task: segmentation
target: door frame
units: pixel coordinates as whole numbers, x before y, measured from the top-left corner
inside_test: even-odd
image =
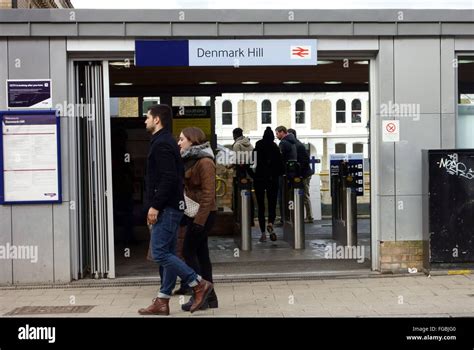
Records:
[[[75,111],[75,85],[74,62],[83,61],[97,61],[102,62],[102,98],[104,118],[105,156],[105,173],[106,217],[107,235],[108,265],[107,278],[115,278],[114,226],[113,203],[113,195],[111,147],[110,99],[109,80],[109,69],[108,59],[100,58],[92,58],[76,57],[72,55],[68,57],[67,69],[68,75],[68,104],[73,106]],[[82,241],[79,233],[81,224],[78,214],[78,198],[76,198],[79,184],[79,180],[76,176],[72,176],[70,180],[70,185],[71,201],[70,205],[71,259],[71,279],[79,279],[82,267]],[[70,120],[68,124],[69,140],[69,170],[71,174],[76,174],[76,167],[78,156],[78,143],[76,123]]]

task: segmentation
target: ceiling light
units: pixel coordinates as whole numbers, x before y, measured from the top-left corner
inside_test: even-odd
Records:
[[[459,64],[463,64],[474,63],[474,60],[469,60],[463,59],[458,61]]]
[[[302,82],[298,81],[286,81],[282,83],[285,84],[292,85],[295,84],[299,84]]]
[[[201,81],[203,82],[199,82],[199,84],[204,85],[213,85],[218,83],[214,81]]]
[[[336,84],[340,84],[343,82],[339,81],[325,81],[324,84],[330,84],[328,85]]]
[[[319,65],[330,64],[334,63],[334,61],[324,60],[318,60],[317,63]]]
[[[120,83],[116,83],[113,85],[120,86],[128,86],[133,85],[133,83],[127,82],[118,82]]]
[[[127,61],[117,61],[109,62],[109,65],[115,67],[124,67],[129,68],[133,63],[129,60]]]
[[[365,65],[369,64],[369,61],[365,60],[361,61],[355,61],[354,64]]]
[[[255,81],[243,81],[242,84],[248,85],[252,85],[259,84],[259,82]]]

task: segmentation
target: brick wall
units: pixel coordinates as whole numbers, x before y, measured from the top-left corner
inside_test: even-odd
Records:
[[[238,103],[238,127],[243,128],[244,135],[248,134],[250,130],[257,130],[257,103],[252,100],[240,100]]]
[[[134,97],[130,97],[132,98],[119,98],[119,117],[138,117],[139,113],[138,98]]]
[[[0,9],[8,9],[12,7],[12,3],[11,0],[0,0]]]
[[[380,250],[381,272],[384,273],[408,273],[408,268],[417,268],[419,273],[423,267],[423,241],[385,241],[381,243]]]
[[[331,114],[331,100],[313,100],[311,103],[311,129],[322,129],[324,133],[331,132],[332,127]]]
[[[286,100],[279,100],[277,103],[277,125],[280,126],[280,125],[285,126],[288,128],[292,127],[291,126],[291,105],[290,101]]]

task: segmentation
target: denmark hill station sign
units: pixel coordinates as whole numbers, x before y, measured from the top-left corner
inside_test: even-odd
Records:
[[[317,65],[317,39],[302,39],[280,40],[273,40],[136,40],[135,45],[135,64],[140,67],[161,66],[300,66]]]

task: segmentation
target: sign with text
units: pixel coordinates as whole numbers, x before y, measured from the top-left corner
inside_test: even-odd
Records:
[[[52,108],[52,96],[51,79],[34,80],[7,80],[7,108],[23,108],[21,109],[30,108],[35,109],[48,108]]]
[[[269,39],[267,40],[136,40],[135,45],[136,66],[235,66],[288,66],[317,65],[317,39]]]
[[[212,131],[211,108],[208,106],[178,106],[172,108],[173,112],[173,134],[178,137],[183,129],[187,127],[197,127],[203,130],[206,135],[207,140],[211,142],[212,136]]]
[[[1,134],[0,143],[0,172],[1,182],[0,203],[6,204],[15,203],[42,203],[61,202],[60,160],[59,119],[55,110],[41,111],[26,111],[0,111]]]

